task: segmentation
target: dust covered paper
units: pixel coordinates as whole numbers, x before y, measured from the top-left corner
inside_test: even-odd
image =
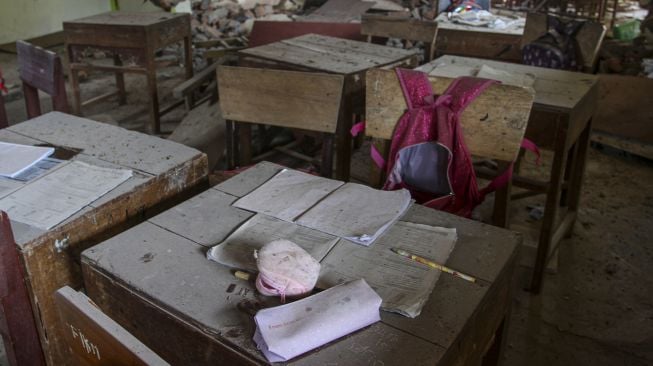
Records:
[[[339,242],[321,263],[322,267],[317,287],[326,288],[358,278],[364,278],[383,299],[382,310],[394,312],[413,318],[418,316],[436,284],[441,272],[392,252],[391,248],[399,248],[445,265],[457,239],[456,229],[439,227],[401,221],[399,221],[377,240],[374,246],[364,247],[343,241]]]
[[[362,328],[370,325],[380,320],[379,307],[382,299],[367,284],[364,280],[357,280],[324,291],[301,300],[277,307],[260,310],[255,316],[256,328],[254,340],[258,347],[270,362],[278,362],[287,361],[295,357]]]
[[[131,170],[100,167],[77,161],[74,161],[29,183],[0,200],[0,209],[6,211],[11,220],[18,221],[41,229],[48,230],[57,225],[133,176]]]

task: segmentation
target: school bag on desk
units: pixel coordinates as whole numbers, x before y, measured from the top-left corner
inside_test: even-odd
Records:
[[[547,16],[547,32],[543,35],[532,42],[525,45],[522,50],[522,63],[526,65],[557,69],[577,71],[582,67],[583,62],[576,36],[584,24],[584,22],[571,20],[565,21],[553,16]]]
[[[484,200],[486,195],[506,185],[511,178],[512,168],[507,169],[481,190],[478,186],[470,153],[464,141],[460,121],[460,117],[466,107],[470,104],[488,87],[498,81],[469,77],[462,77],[454,80],[442,95],[435,97],[427,74],[412,70],[396,69],[397,74],[408,108],[396,124],[393,134],[387,163],[374,148],[371,155],[378,166],[386,170],[386,181],[382,189],[390,190],[405,188],[409,190],[413,198],[420,204],[466,217],[470,217],[473,209]],[[522,142],[522,146],[532,149],[534,145]]]

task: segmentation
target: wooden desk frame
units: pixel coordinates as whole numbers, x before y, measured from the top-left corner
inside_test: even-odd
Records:
[[[155,52],[159,49],[182,40],[185,54],[184,62],[186,79],[190,79],[193,75],[192,48],[191,43],[190,14],[141,13],[140,14],[152,14],[162,17],[161,21],[145,25],[126,25],[104,24],[91,17],[63,23],[66,48],[69,61],[70,79],[74,100],[73,110],[76,115],[82,115],[82,107],[117,95],[119,104],[126,104],[124,73],[135,73],[145,75],[147,79],[147,85],[150,102],[149,108],[150,124],[147,128],[150,133],[161,134],[160,117],[182,104],[183,100],[178,101],[162,110],[159,109],[159,103],[156,73]],[[78,73],[83,70],[97,70],[115,73],[117,90],[82,102]],[[114,65],[97,65],[80,62],[82,52],[86,47],[104,50],[114,54]],[[136,66],[124,66],[120,56],[132,56],[136,61]],[[140,13],[126,13],[132,17]],[[119,12],[99,15],[105,16]],[[120,37],[115,36],[119,32]]]

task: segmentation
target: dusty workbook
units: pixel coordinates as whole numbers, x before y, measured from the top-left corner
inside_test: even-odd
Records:
[[[86,206],[110,191],[128,179],[133,175],[131,170],[100,167],[77,161],[73,161],[38,178],[0,199],[0,210],[4,210],[12,220],[24,223],[41,229],[48,230],[65,220]]]
[[[411,203],[410,193],[406,190],[384,191],[353,183],[345,183],[290,170],[284,169],[268,181],[246,196],[235,202],[233,206],[258,213],[262,213],[306,227],[343,238],[361,245],[368,246],[405,212]]]
[[[317,287],[329,288],[338,284],[362,278],[379,294],[383,301],[381,307],[385,311],[396,312],[409,317],[418,317],[442,272],[392,252],[390,248],[399,248],[441,264],[445,264],[456,243],[457,238],[456,229],[439,227],[402,221],[398,221],[391,227],[371,247],[364,247],[341,240],[321,262],[322,269]]]

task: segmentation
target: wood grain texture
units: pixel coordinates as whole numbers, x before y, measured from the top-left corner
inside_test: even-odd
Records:
[[[304,67],[318,71],[342,74],[357,74],[373,67],[378,67],[398,62],[412,58],[416,53],[413,51],[339,38],[313,34],[307,34],[302,36],[239,51],[239,55],[255,57],[266,60]]]
[[[99,309],[87,296],[67,286],[58,290],[54,295],[61,317],[72,359],[77,359],[79,365],[96,365],[100,366],[127,365],[139,366],[168,365],[167,363],[114,321],[103,313]]]
[[[587,20],[575,37],[579,46],[585,72],[591,72],[594,68],[602,42],[606,32],[606,27],[600,23]],[[527,13],[526,22],[522,39],[522,47],[534,41],[547,33],[547,14],[539,13]]]
[[[259,123],[284,127],[331,133],[335,133],[337,125],[342,97],[344,82],[344,76],[290,71],[222,66],[218,67],[218,84],[221,110],[225,119],[237,121]]]
[[[461,120],[465,141],[472,154],[505,161],[513,161],[516,157],[525,132],[533,100],[533,94],[527,90],[522,88],[504,85],[492,85],[467,107],[461,116]],[[367,72],[366,79],[366,119],[366,136],[390,140],[397,122],[403,114],[407,107],[396,73],[391,70],[374,69]],[[431,83],[435,94],[442,94],[452,80],[448,78],[431,77]]]

